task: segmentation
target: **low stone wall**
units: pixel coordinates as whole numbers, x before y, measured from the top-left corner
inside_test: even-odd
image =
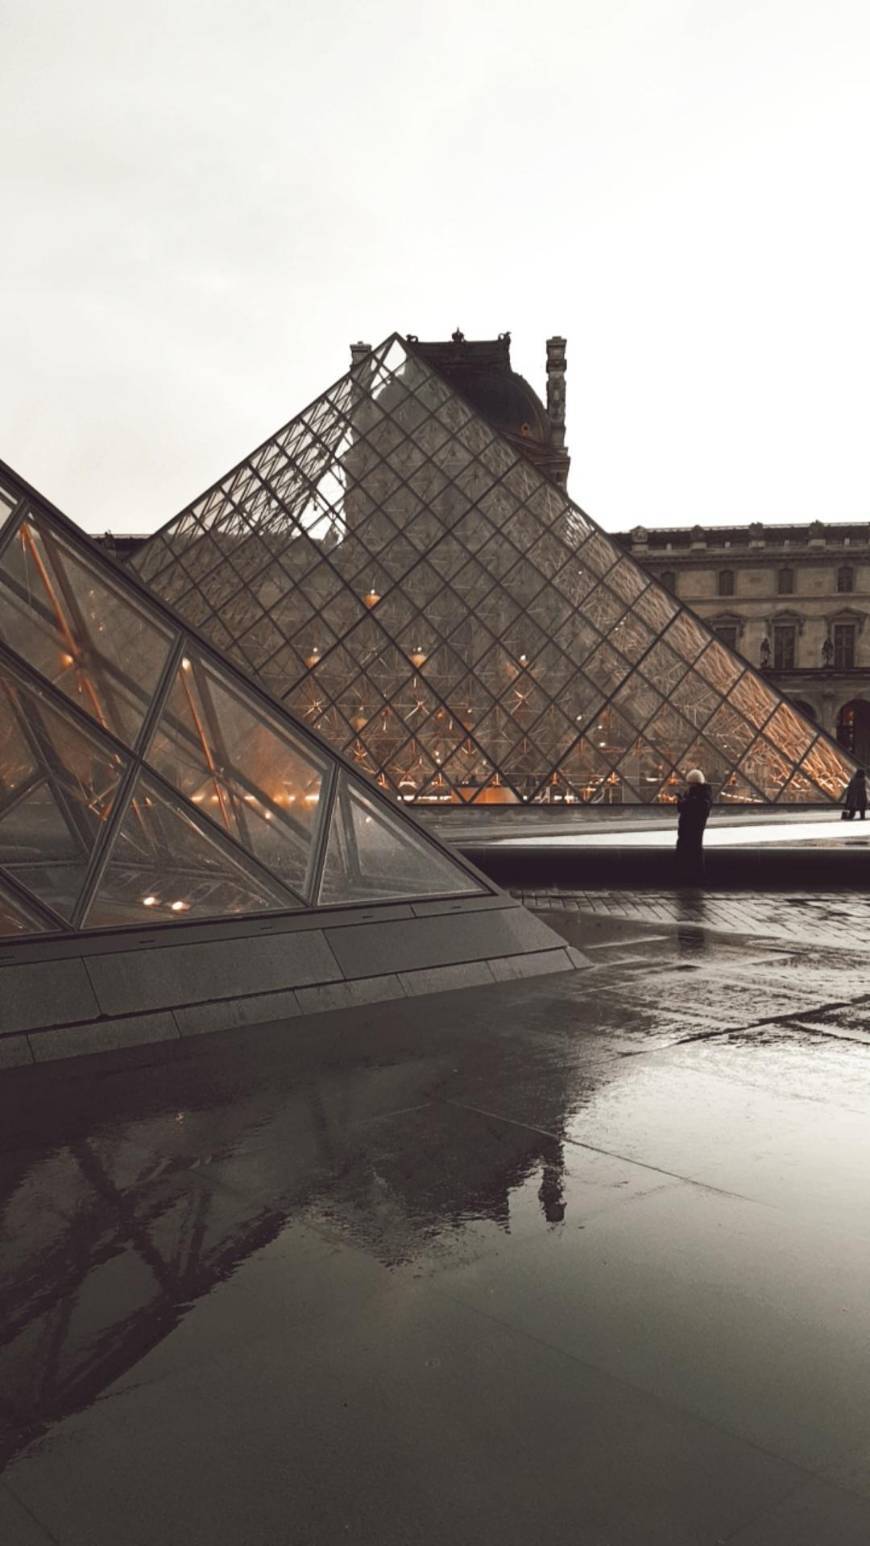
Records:
[[[0,954],[0,1069],[293,1018],[338,1008],[572,969],[586,961],[548,926],[510,898],[485,896],[460,901],[393,905],[234,923],[230,922],[5,944]]]

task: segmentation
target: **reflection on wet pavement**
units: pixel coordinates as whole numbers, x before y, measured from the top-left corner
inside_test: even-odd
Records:
[[[550,1537],[586,1546],[865,1545],[870,1536],[870,1223],[870,1003],[864,942],[826,944],[836,906],[808,945],[773,931],[781,900],[742,898],[744,930],[724,930],[718,902],[671,894],[671,913],[611,894],[586,911],[572,898],[550,898],[549,919],[597,962],[592,971],[371,1008],[202,1041],[175,1061],[135,1066],[116,1058],[9,1075],[0,1090],[2,1344],[0,1348],[0,1537],[5,1545],[52,1541],[83,1546],[280,1543],[522,1543]]]

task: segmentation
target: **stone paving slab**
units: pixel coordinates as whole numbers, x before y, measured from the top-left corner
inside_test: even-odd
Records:
[[[870,1003],[866,949],[838,922],[840,944],[771,936],[767,898],[741,898],[737,933],[729,906],[714,921],[610,894],[606,907],[549,906],[546,917],[591,968],[412,1000],[391,999],[272,1026],[180,1041],[176,1060],[131,1066],[120,1053],[54,1073],[50,1065],[8,1071],[0,1084],[0,1459],[0,1534],[14,1546],[145,1546],[354,1541],[360,1546],[518,1546],[551,1538],[591,1546],[847,1546],[870,1539],[870,1325],[866,1284],[870,1278]],[[836,905],[807,898],[806,918],[830,925]]]

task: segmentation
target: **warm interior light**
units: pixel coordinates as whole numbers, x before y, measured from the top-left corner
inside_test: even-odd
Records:
[[[525,666],[527,663],[527,654],[523,653],[519,655],[519,661],[521,665]]]
[[[363,597],[364,604],[369,608],[376,606],[382,597],[372,586],[367,593]]]
[[[70,666],[74,664],[74,656],[71,654],[66,652],[61,654],[61,661],[64,666]]]
[[[315,646],[305,658],[305,665],[309,668],[313,668],[320,660],[320,650]]]
[[[151,907],[158,904],[158,898],[153,895],[147,895],[142,900],[143,905],[147,907]]]
[[[415,667],[420,668],[425,664],[427,657],[425,652],[419,644],[412,652],[409,657],[411,662]]]
[[[182,659],[182,668],[186,671],[191,671],[191,661],[186,657]]]
[[[319,800],[319,792],[313,792],[305,794],[304,799],[305,803],[317,803]]]
[[[171,903],[171,910],[177,912],[189,910],[190,904],[182,900],[177,900]]]

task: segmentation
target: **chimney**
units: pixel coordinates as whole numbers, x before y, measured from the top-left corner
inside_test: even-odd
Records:
[[[548,339],[546,343],[547,357],[547,411],[554,428],[554,443],[560,447],[565,447],[565,419],[566,397],[565,377],[566,373],[566,338],[555,336]]]

